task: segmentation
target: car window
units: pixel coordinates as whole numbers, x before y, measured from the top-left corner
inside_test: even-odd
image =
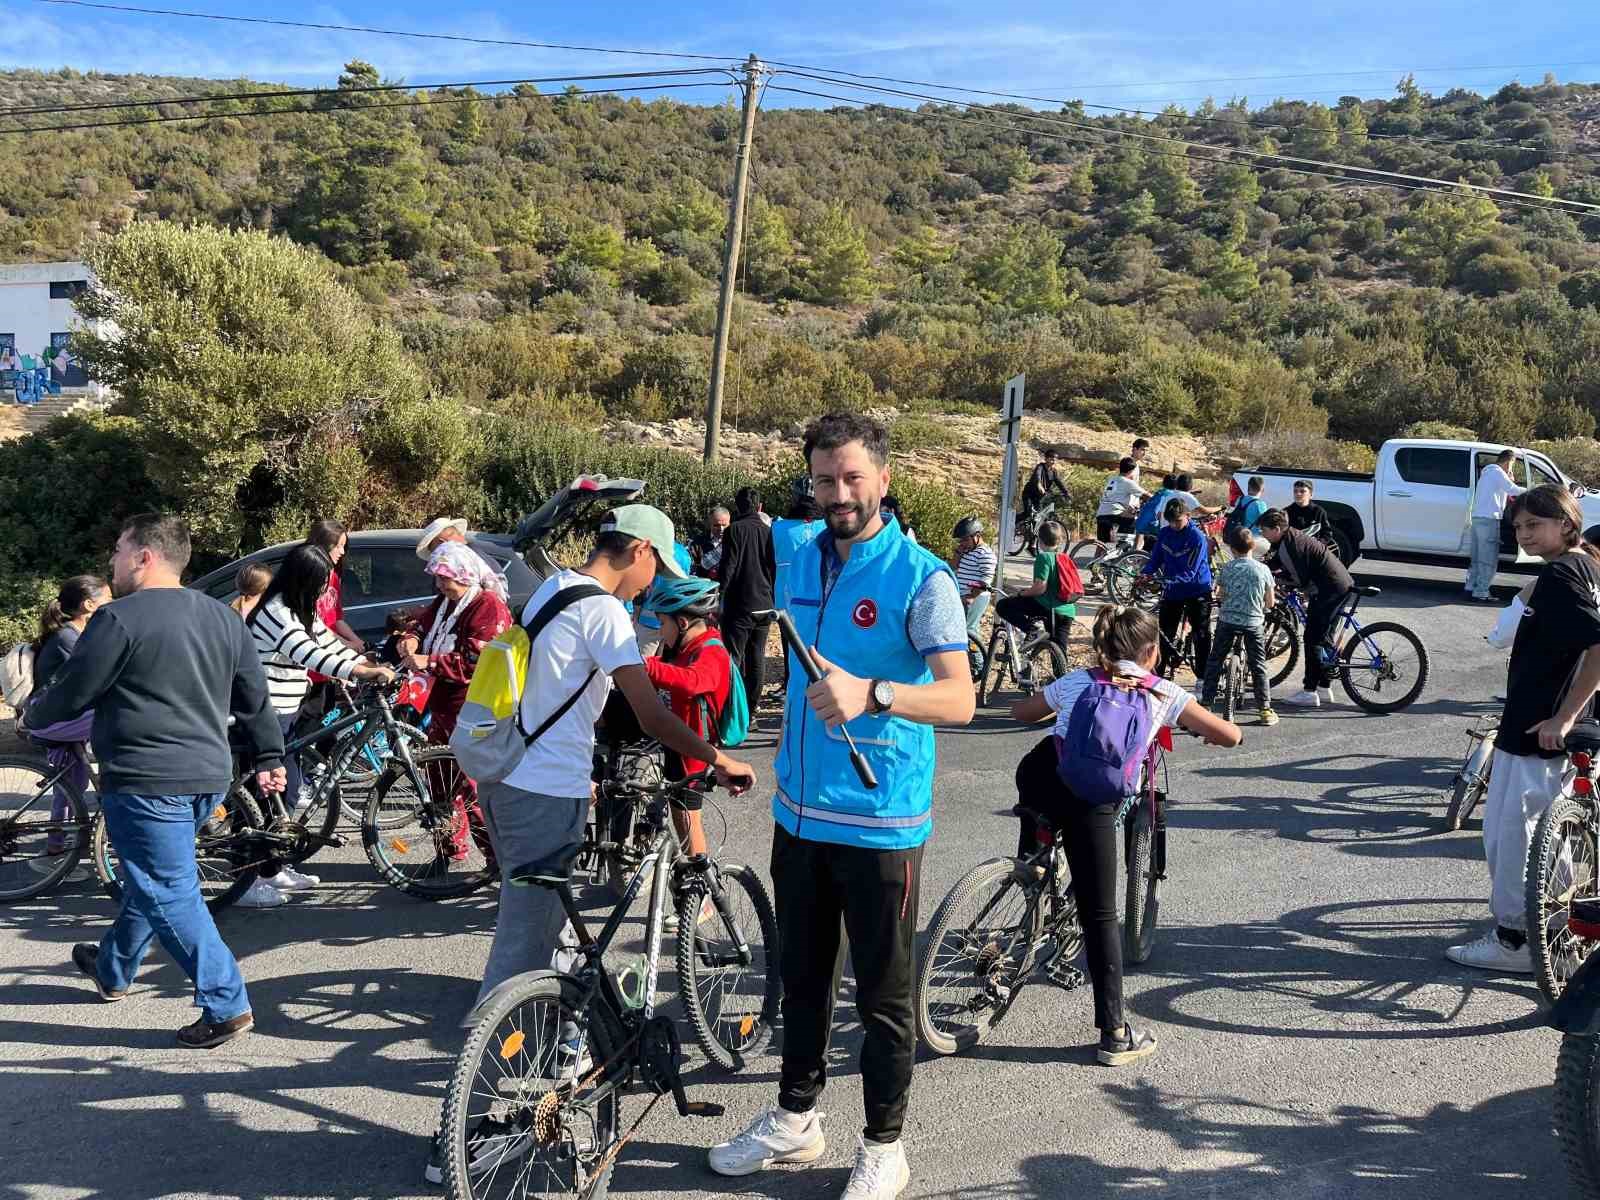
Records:
[[[1527,486],[1538,486],[1546,484],[1560,485],[1560,480],[1548,470],[1544,464],[1537,460],[1530,457],[1527,461],[1531,478]]]
[[[430,597],[434,591],[431,578],[426,575],[425,565],[407,545],[348,548],[342,567],[343,601],[345,608],[363,605],[382,604]]]
[[[1497,452],[1490,450],[1478,450],[1474,456],[1473,479],[1479,480],[1484,469],[1497,461]],[[1524,459],[1520,454],[1514,461],[1508,473],[1514,483],[1520,486],[1526,486],[1526,468]]]
[[[1400,448],[1396,453],[1396,468],[1402,479],[1410,483],[1465,488],[1470,487],[1468,452],[1464,449],[1414,446]]]

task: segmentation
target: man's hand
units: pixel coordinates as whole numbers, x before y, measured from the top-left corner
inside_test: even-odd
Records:
[[[1564,749],[1566,736],[1571,730],[1575,722],[1575,718],[1562,719],[1558,714],[1531,727],[1525,732],[1536,735],[1541,750],[1558,751]]]
[[[806,697],[818,717],[830,728],[836,728],[866,713],[870,696],[870,681],[854,676],[829,662],[818,652],[813,649],[813,656],[822,674],[822,679],[806,688]]]
[[[281,766],[268,771],[258,771],[255,776],[258,789],[264,794],[271,793],[275,794],[282,793],[286,790],[287,780],[287,769]]]
[[[718,784],[734,795],[741,795],[751,789],[756,781],[756,774],[752,766],[745,762],[731,758],[725,753],[719,751],[713,766]]]
[[[406,653],[402,658],[402,665],[411,670],[425,672],[429,669],[430,661],[429,657],[418,653]]]

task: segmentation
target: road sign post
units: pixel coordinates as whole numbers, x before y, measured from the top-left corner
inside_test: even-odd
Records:
[[[994,583],[997,593],[1003,582],[1005,560],[1011,550],[1014,528],[1014,510],[1017,467],[1017,449],[1020,438],[1025,386],[1025,372],[1007,381],[1003,390],[1000,421],[1002,441],[1005,446],[1000,510],[996,575]]]

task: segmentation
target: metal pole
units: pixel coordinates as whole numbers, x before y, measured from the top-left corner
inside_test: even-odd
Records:
[[[726,360],[734,297],[735,279],[741,243],[756,111],[756,85],[764,68],[757,56],[751,53],[745,65],[742,135],[737,154],[733,191],[730,200],[728,228],[719,293],[718,315],[713,347],[704,449],[704,463],[715,463],[718,455]]]

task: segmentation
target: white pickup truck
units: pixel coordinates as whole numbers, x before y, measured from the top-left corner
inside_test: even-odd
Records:
[[[1496,443],[1402,438],[1384,442],[1373,473],[1298,470],[1280,467],[1260,467],[1239,471],[1232,478],[1229,503],[1243,493],[1250,476],[1261,476],[1266,483],[1262,498],[1271,507],[1288,507],[1295,479],[1312,481],[1314,502],[1326,510],[1333,527],[1329,532],[1346,564],[1362,555],[1379,558],[1467,560],[1470,556],[1470,519],[1477,477],[1505,446]],[[1523,488],[1553,483],[1568,488],[1579,501],[1586,527],[1600,522],[1600,496],[1567,477],[1546,455],[1518,447],[1511,477]],[[1513,544],[1503,543],[1502,562],[1527,561]]]

